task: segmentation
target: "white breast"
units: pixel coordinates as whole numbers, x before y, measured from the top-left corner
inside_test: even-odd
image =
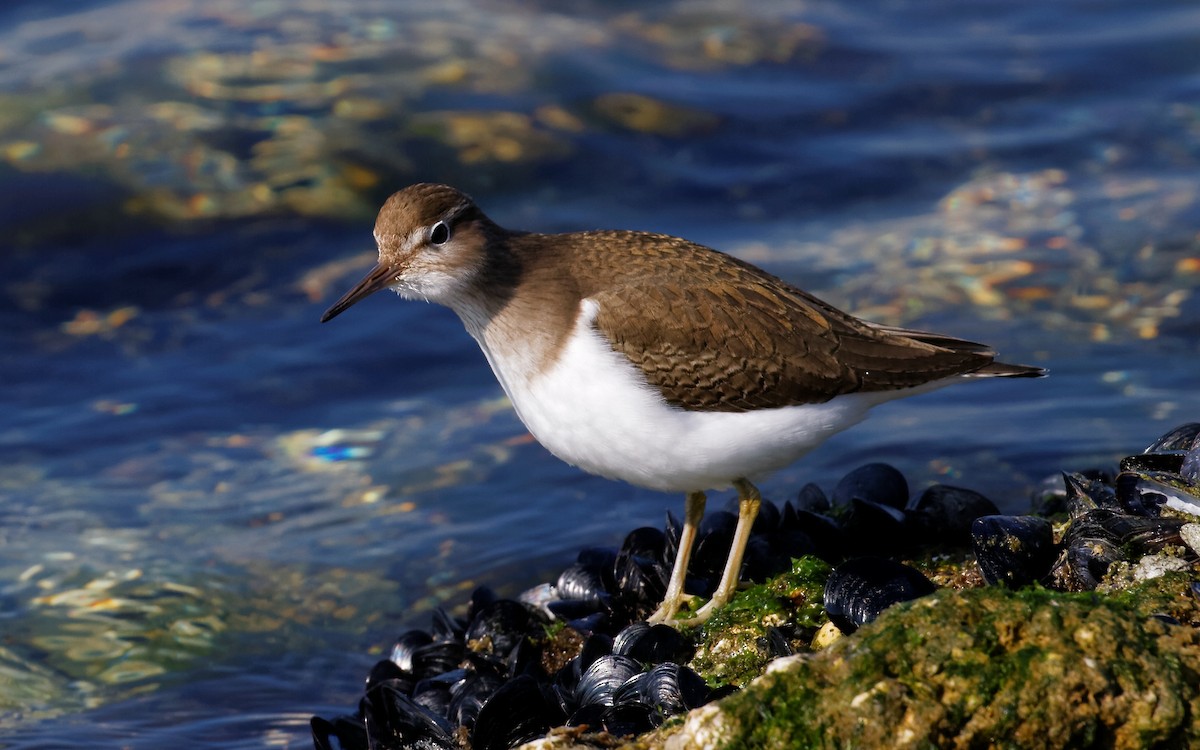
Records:
[[[541,444],[561,459],[591,473],[666,492],[725,488],[737,477],[751,478],[787,466],[832,435],[862,420],[870,407],[912,391],[844,395],[826,403],[736,413],[688,411],[668,404],[657,390],[646,384],[640,371],[609,345],[593,326],[599,305],[589,298],[583,301],[574,331],[554,364],[541,370],[533,368],[527,353],[487,345],[486,336],[477,337],[494,371],[524,424]]]

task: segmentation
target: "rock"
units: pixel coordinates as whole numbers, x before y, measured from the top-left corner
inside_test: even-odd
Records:
[[[1028,589],[1015,593],[996,587],[960,591],[942,590],[913,606],[886,611],[878,620],[821,652],[782,659],[742,691],[692,713],[678,727],[644,737],[646,747],[829,747],[1020,746],[1141,748],[1152,746],[1186,747],[1200,743],[1200,617],[1197,599],[1189,593],[1190,575],[1169,574],[1132,591],[1129,599]]]

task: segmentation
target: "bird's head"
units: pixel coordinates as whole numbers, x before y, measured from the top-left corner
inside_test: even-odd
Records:
[[[324,313],[322,322],[328,321],[367,296],[389,287],[407,298],[421,299],[453,306],[455,300],[463,296],[488,265],[489,243],[499,230],[478,208],[469,196],[447,185],[424,183],[410,186],[390,196],[378,214],[374,234],[379,249],[379,261],[368,274]]]

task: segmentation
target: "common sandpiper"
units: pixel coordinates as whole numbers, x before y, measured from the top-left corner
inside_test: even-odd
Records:
[[[703,622],[735,593],[747,540],[762,499],[750,480],[788,465],[836,433],[862,420],[872,406],[971,378],[1041,376],[1042,368],[997,362],[992,348],[946,335],[870,323],[849,315],[747,262],[678,237],[637,231],[596,231],[544,234],[507,230],[490,220],[468,195],[443,184],[415,184],[391,195],[380,211],[373,231],[380,255],[377,266],[321,316],[326,322],[374,292],[390,288],[406,298],[440,303],[454,311],[477,342],[520,419],[538,441],[559,458],[590,473],[657,490],[686,493],[684,525],[663,603],[648,619],[677,625]],[[705,491],[734,486],[739,496],[739,515],[731,550],[712,599],[689,617],[679,617],[690,553],[706,502]]]

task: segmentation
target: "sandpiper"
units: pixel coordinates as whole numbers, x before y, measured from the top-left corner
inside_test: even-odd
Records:
[[[762,500],[750,479],[786,466],[834,434],[862,420],[871,406],[931,390],[967,377],[1037,377],[1045,372],[1037,367],[999,363],[990,347],[940,334],[878,325],[860,320],[739,259],[677,237],[636,231],[595,231],[543,234],[506,230],[489,219],[466,194],[443,184],[416,184],[391,195],[378,214],[374,233],[379,253],[378,265],[321,316],[326,322],[374,292],[390,287],[403,297],[439,303],[453,310],[479,345],[522,422],[548,451],[583,471],[653,489],[686,493],[684,525],[666,595],[650,621],[694,624],[705,620],[735,593],[747,538]],[[679,618],[690,551],[705,507],[706,489],[737,488],[740,509],[734,540],[720,581],[710,601],[688,618]]]

